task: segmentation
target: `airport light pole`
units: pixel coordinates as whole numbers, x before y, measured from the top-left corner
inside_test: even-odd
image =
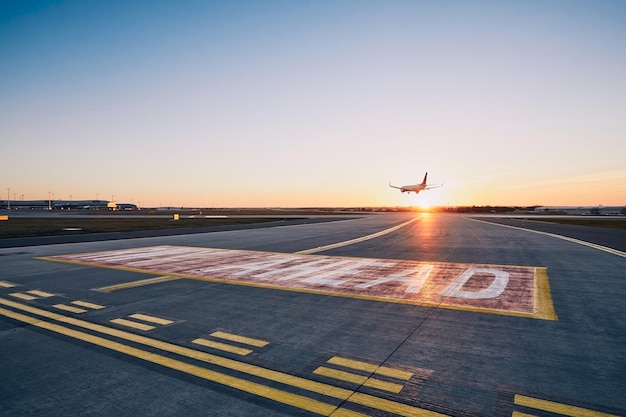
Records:
[[[10,210],[10,188],[7,188],[7,209]]]
[[[50,197],[51,193],[52,192],[48,191],[49,196],[49,200],[48,209],[50,212],[51,208],[51,201]]]

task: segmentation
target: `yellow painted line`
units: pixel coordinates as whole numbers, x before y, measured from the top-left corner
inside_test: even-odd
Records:
[[[450,416],[436,412],[411,406],[393,401],[380,398],[361,393],[355,392],[349,400],[355,403],[384,411],[405,417],[450,417]]]
[[[148,324],[139,323],[121,318],[117,318],[117,319],[110,320],[110,322],[120,325],[121,325],[137,329],[146,331],[151,330],[155,328],[154,326],[146,325]]]
[[[513,402],[517,405],[531,408],[572,417],[619,417],[619,416],[591,410],[575,406],[567,405],[546,400],[538,399],[516,394]]]
[[[401,416],[424,417],[451,417],[447,415],[392,401],[365,394],[359,394],[350,390],[296,376],[204,352],[150,338],[121,330],[100,325],[75,318],[65,316],[5,299],[0,298],[0,304],[8,306],[34,314],[115,337],[166,351],[208,363],[228,369],[233,370],[316,393],[370,407],[381,411],[392,412]],[[334,415],[340,415],[336,411]]]
[[[523,413],[515,411],[514,410],[511,416],[512,417],[538,417],[538,416],[531,414]]]
[[[207,339],[199,338],[192,341],[192,343],[216,349],[233,353],[244,356],[249,354],[253,352],[252,350],[234,346],[219,342],[209,340]]]
[[[551,295],[547,273],[547,268],[535,268],[534,285],[534,309],[535,317],[542,319],[557,321],[558,318],[555,312]]]
[[[314,370],[313,373],[319,375],[344,381],[356,384],[370,387],[394,393],[398,393],[403,389],[403,385],[383,381],[381,380],[334,369],[321,366]]]
[[[211,333],[211,336],[216,337],[223,339],[241,343],[253,346],[259,347],[263,347],[269,344],[269,342],[257,339],[241,336],[219,331]]]
[[[91,309],[96,309],[94,310],[106,308],[105,307],[105,306],[100,305],[83,301],[77,300],[78,301],[73,301],[70,303],[80,306],[85,307]]]
[[[174,321],[161,318],[138,313],[137,313],[129,316],[129,317],[140,320],[145,321],[156,324],[164,325],[168,325],[174,323]]]
[[[54,296],[55,294],[48,293],[43,291],[35,290],[29,290],[31,291],[27,291],[27,293],[40,297],[45,298]]]
[[[52,306],[55,307],[55,308],[71,312],[76,313],[83,313],[87,311],[87,310],[76,307],[70,306],[63,304],[57,304]]]
[[[12,293],[8,295],[28,301],[33,300],[34,300],[38,297],[34,297],[34,296],[22,293]]]
[[[348,359],[335,356],[328,360],[327,363],[364,371],[371,373],[376,373],[382,375],[405,380],[409,380],[413,375],[413,373],[392,368],[373,364],[365,362]]]
[[[16,286],[17,285],[6,281],[0,281],[0,287],[5,288],[11,288]]]
[[[362,242],[368,240],[382,236],[395,231],[416,221],[420,219],[416,217],[417,218],[412,219],[401,224],[379,232],[358,238],[332,244],[328,245],[300,251],[294,253],[301,254],[311,254],[328,250],[349,245]]]
[[[311,412],[325,416],[338,415],[349,417],[366,416],[363,414],[346,410],[339,414],[335,413],[337,407],[333,405],[295,394],[221,373],[156,354],[72,329],[0,308],[0,314],[13,319],[54,332],[131,356],[143,360],[176,370],[236,389]]]
[[[569,237],[557,234],[546,232],[514,226],[490,222],[472,218],[467,219],[490,224],[515,229],[522,230],[556,238],[564,240],[581,245],[593,248],[602,251],[615,255],[626,258],[626,252],[600,245]]]
[[[108,292],[110,292],[130,288],[148,285],[160,283],[180,279],[180,277],[174,276],[162,276],[160,277],[152,278],[135,281],[120,284],[104,287],[98,288],[97,290]],[[94,266],[103,267],[100,265],[96,265]],[[140,272],[145,272],[144,270]]]

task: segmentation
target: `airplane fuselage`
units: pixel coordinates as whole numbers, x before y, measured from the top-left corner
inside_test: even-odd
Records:
[[[413,192],[417,194],[418,193],[426,188],[425,185],[421,184],[414,184],[416,185],[412,185],[402,186],[400,189],[402,193],[408,193]]]

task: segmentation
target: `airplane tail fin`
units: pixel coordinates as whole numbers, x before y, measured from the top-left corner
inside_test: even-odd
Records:
[[[426,185],[427,181],[427,177],[428,173],[426,171],[424,178],[422,182],[422,185]]]

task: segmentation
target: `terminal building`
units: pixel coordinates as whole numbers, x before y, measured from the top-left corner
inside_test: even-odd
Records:
[[[0,209],[21,210],[107,210],[111,211],[120,210],[138,210],[138,207],[134,204],[112,202],[105,200],[17,200],[0,200]]]

